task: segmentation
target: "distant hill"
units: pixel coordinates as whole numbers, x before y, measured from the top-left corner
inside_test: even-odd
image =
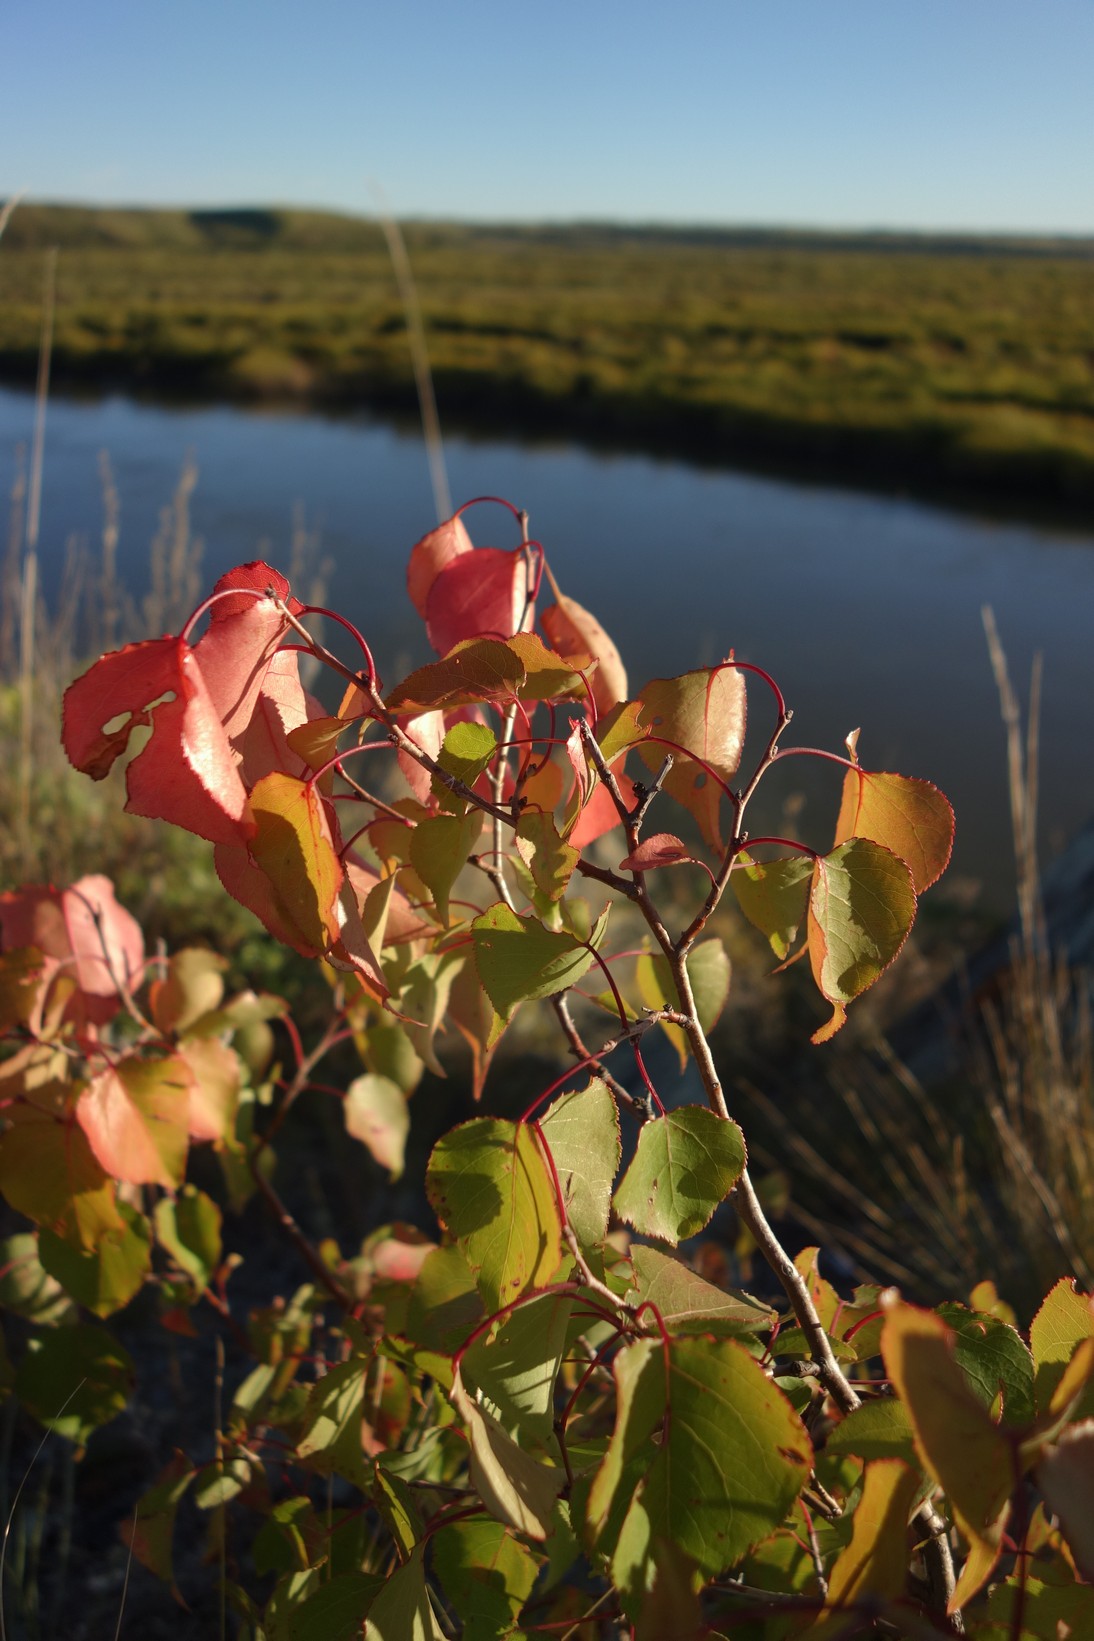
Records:
[[[22,203],[13,214],[4,237],[8,246],[31,249],[55,246],[66,248],[289,250],[343,252],[376,248],[377,225],[373,218],[287,207],[241,207],[186,210]],[[842,232],[742,225],[719,227],[593,222],[526,224],[414,221],[417,233],[435,231],[451,241],[515,240],[576,248],[663,244],[680,247],[761,249],[969,256],[1006,256],[1094,259],[1094,237],[949,234],[886,230]]]

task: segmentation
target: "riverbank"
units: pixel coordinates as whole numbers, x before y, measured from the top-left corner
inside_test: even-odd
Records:
[[[1084,518],[1094,500],[1094,245],[1082,243],[662,231],[581,227],[540,229],[409,223],[404,231],[418,286],[443,424],[484,434],[521,432],[946,499],[993,511]],[[12,217],[0,255],[0,381],[27,383],[36,369],[43,247],[59,244],[53,379],[58,386],[245,402],[413,411],[414,395],[403,312],[382,237],[375,223],[296,212],[116,212],[24,206]]]

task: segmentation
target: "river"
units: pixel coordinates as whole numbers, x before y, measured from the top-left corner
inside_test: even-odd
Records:
[[[950,795],[959,819],[953,878],[981,883],[989,905],[1005,906],[1011,881],[1004,742],[981,622],[981,605],[992,605],[1016,683],[1025,696],[1033,652],[1043,651],[1041,837],[1046,860],[1094,813],[1094,534],[990,520],[908,500],[688,466],[680,461],[591,452],[578,446],[458,437],[445,444],[453,497],[499,494],[526,509],[561,586],[598,615],[620,645],[633,686],[735,653],[774,672],[796,714],[788,742],[840,750],[846,733],[858,726],[863,764],[931,778]],[[404,591],[407,549],[434,521],[427,463],[418,434],[368,417],[144,404],[116,395],[96,400],[53,399],[47,416],[40,545],[44,584],[54,586],[69,538],[79,535],[95,549],[103,519],[98,452],[108,451],[120,502],[119,571],[136,594],[147,585],[149,544],[188,453],[200,471],[190,505],[193,531],[204,540],[204,583],[234,564],[260,555],[285,568],[296,508],[320,537],[322,555],[334,561],[328,600],[363,627],[387,681],[428,656],[423,632]],[[829,842],[839,771],[795,758],[772,773],[759,821],[778,825],[784,799],[804,795],[801,834],[822,847]],[[27,393],[0,389],[0,496],[11,491],[18,443],[31,440],[34,401]],[[514,545],[513,524],[499,508],[473,512],[471,532],[479,545]],[[761,687],[750,683],[751,721],[760,735],[772,708]]]

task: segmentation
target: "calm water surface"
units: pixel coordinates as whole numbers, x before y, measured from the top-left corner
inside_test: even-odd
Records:
[[[633,686],[735,653],[774,672],[796,714],[789,741],[841,750],[846,732],[859,725],[862,762],[933,779],[951,796],[959,818],[955,872],[982,880],[993,903],[1006,899],[1009,842],[1003,740],[981,624],[981,605],[991,604],[1023,695],[1034,651],[1044,651],[1042,833],[1047,857],[1094,812],[1094,536],[984,520],[913,502],[689,467],[677,461],[461,438],[447,441],[448,472],[456,501],[489,492],[527,508],[561,586],[600,616],[621,647]],[[192,530],[204,540],[204,580],[256,555],[287,568],[294,508],[301,508],[335,566],[329,601],[363,627],[387,679],[428,657],[423,632],[404,592],[407,549],[435,520],[421,439],[375,420],[215,408],[157,408],[116,397],[96,402],[52,401],[48,412],[40,548],[48,588],[73,534],[95,546],[103,517],[97,453],[109,451],[121,504],[120,572],[137,594],[147,586],[149,544],[188,452],[201,470],[191,504]],[[839,773],[795,758],[769,777],[770,797],[756,824],[777,825],[783,799],[805,793],[804,836],[828,842]],[[0,494],[12,487],[17,443],[30,440],[34,410],[29,394],[0,390]],[[493,507],[470,515],[471,531],[479,545],[514,545],[513,525]],[[759,686],[750,689],[751,721],[759,736],[769,723],[770,704]]]

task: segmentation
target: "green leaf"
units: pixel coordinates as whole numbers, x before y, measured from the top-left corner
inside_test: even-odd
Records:
[[[404,1558],[410,1555],[415,1545],[422,1536],[423,1524],[413,1493],[407,1482],[385,1464],[386,1455],[381,1455],[374,1463],[375,1482],[373,1496],[394,1539],[400,1554]]]
[[[476,1276],[488,1311],[494,1311],[554,1277],[562,1258],[561,1227],[553,1183],[538,1141],[529,1127],[498,1119],[480,1118],[455,1127],[436,1144],[427,1168],[427,1193],[439,1220],[453,1236]]]
[[[492,730],[485,724],[474,722],[460,722],[447,731],[436,761],[445,772],[468,787],[473,788],[480,775],[488,768],[497,751],[497,740]],[[467,806],[466,800],[458,797],[438,778],[433,778],[433,790],[444,808],[453,809],[455,813],[462,814]]]
[[[105,1317],[122,1308],[140,1289],[151,1266],[151,1234],[148,1221],[135,1209],[122,1202],[118,1208],[124,1222],[122,1230],[104,1232],[95,1251],[80,1250],[43,1227],[39,1238],[39,1255],[43,1268],[58,1281],[72,1298],[99,1317]]]
[[[954,813],[947,799],[929,782],[895,774],[869,772],[857,766],[846,771],[834,842],[838,846],[853,838],[870,839],[885,847],[908,865],[916,893],[921,895],[944,871],[950,859],[954,835]]]
[[[121,1524],[120,1531],[123,1542],[130,1547],[136,1560],[177,1591],[173,1571],[173,1538],[175,1521],[178,1505],[194,1478],[194,1464],[182,1453],[177,1451],[161,1472],[155,1484],[141,1497],[131,1518]]]
[[[594,954],[570,933],[548,930],[536,916],[519,917],[502,902],[497,902],[471,924],[476,965],[483,988],[500,1015],[507,1018],[519,1002],[547,997],[567,989],[583,977],[594,961]],[[590,945],[599,947],[606,929],[609,908],[605,908],[590,936]]]
[[[497,1421],[481,1409],[468,1393],[457,1373],[450,1396],[467,1427],[471,1446],[470,1475],[472,1483],[487,1509],[495,1518],[533,1539],[544,1540],[550,1533],[553,1506],[566,1480],[564,1471],[541,1464],[517,1444]]]
[[[364,1641],[445,1641],[444,1633],[437,1622],[427,1592],[423,1562],[424,1546],[418,1545],[404,1565],[391,1574],[369,1609],[364,1632]]]
[[[523,1440],[547,1445],[553,1432],[555,1384],[566,1347],[573,1301],[569,1296],[555,1293],[536,1297],[510,1312],[489,1339],[478,1339],[462,1357],[461,1372],[468,1387],[509,1432]]]
[[[954,1356],[979,1400],[1005,1427],[1020,1428],[1032,1423],[1035,1414],[1034,1393],[1034,1364],[1029,1350],[1013,1327],[989,1314],[979,1314],[955,1303],[940,1306],[937,1313],[954,1333]],[[996,1405],[1001,1399],[1001,1413]]]
[[[515,833],[515,844],[518,854],[530,872],[536,890],[546,904],[557,902],[565,891],[579,858],[579,851],[562,840],[550,814],[538,809],[529,809],[520,814]]]
[[[390,693],[386,702],[389,711],[403,717],[438,708],[514,699],[525,679],[525,668],[520,658],[506,643],[490,639],[473,639],[457,646],[443,659],[416,670]]]
[[[802,854],[759,862],[742,853],[737,858],[730,880],[743,914],[764,935],[780,962],[787,958],[807,917],[813,876],[812,855]]]
[[[894,1457],[910,1460],[915,1452],[913,1428],[906,1403],[892,1397],[880,1397],[865,1402],[842,1420],[828,1436],[825,1445],[825,1453],[839,1455],[851,1454],[867,1460]]]
[[[289,1641],[358,1641],[365,1616],[389,1581],[380,1575],[361,1571],[349,1571],[338,1575],[309,1595],[289,1613]]]
[[[737,1181],[746,1163],[744,1140],[739,1127],[701,1106],[684,1106],[642,1125],[635,1154],[614,1198],[615,1211],[640,1234],[655,1237],[672,1245],[702,1229]]]
[[[1081,1340],[1094,1335],[1094,1300],[1079,1291],[1073,1278],[1061,1278],[1046,1297],[1033,1320],[1030,1331],[1030,1341],[1035,1367],[1036,1402],[1039,1412],[1046,1411],[1070,1361]]]
[[[420,821],[413,832],[410,843],[410,858],[414,869],[434,898],[438,917],[444,927],[449,923],[449,901],[453,886],[481,835],[483,815],[479,809],[474,809],[464,815],[438,815]]]
[[[165,980],[155,982],[150,989],[150,1008],[155,1025],[164,1033],[185,1033],[205,1015],[219,1008],[224,994],[223,972],[227,967],[227,958],[206,948],[191,947],[175,953],[169,958]]]
[[[434,1040],[438,1031],[443,1030],[452,986],[461,966],[459,952],[427,953],[412,964],[405,976],[399,1005],[408,1017],[404,1027],[410,1043],[421,1060],[436,1076],[444,1077],[446,1073],[436,1054]]]
[[[841,1027],[846,1015],[845,1006],[876,981],[900,951],[915,918],[916,898],[909,867],[889,851],[870,840],[854,839],[815,861],[808,919],[809,954],[814,978],[823,996],[835,1006],[832,1019],[812,1036],[815,1043],[826,1041]]]
[[[699,942],[687,955],[686,966],[695,1002],[696,1016],[704,1032],[708,1033],[720,1017],[729,993],[731,970],[730,961],[721,940],[714,938]],[[636,977],[642,998],[647,1007],[680,1009],[682,1005],[668,960],[661,953],[641,955],[636,965]],[[688,1061],[687,1039],[682,1027],[661,1021],[661,1028],[676,1050],[682,1072]]]
[[[613,1185],[621,1154],[619,1119],[614,1098],[602,1080],[593,1078],[584,1089],[567,1092],[558,1097],[548,1108],[538,1125],[552,1155],[563,1195],[568,1220],[582,1248],[597,1249],[607,1237]]]
[[[650,770],[658,771],[668,751],[673,753],[674,762],[663,787],[695,816],[705,839],[714,848],[720,847],[719,809],[723,791],[713,776],[728,782],[738,768],[744,741],[746,708],[743,674],[731,666],[699,669],[673,678],[652,680],[638,694],[642,709],[639,721],[656,739],[640,742],[637,751]]]
[[[405,1328],[407,1336],[417,1344],[446,1355],[454,1354],[483,1319],[485,1314],[474,1273],[458,1247],[440,1247],[428,1254],[420,1270],[410,1296]]]
[[[346,1092],[344,1114],[347,1132],[366,1146],[380,1166],[387,1169],[392,1180],[400,1178],[403,1171],[406,1138],[409,1133],[410,1121],[406,1097],[397,1085],[386,1078],[372,1074],[365,1074],[353,1080]]]
[[[814,1458],[808,1437],[794,1410],[747,1351],[734,1340],[674,1339],[669,1342],[667,1375],[664,1348],[660,1340],[642,1340],[626,1347],[615,1358],[617,1405],[615,1430],[588,1497],[588,1524],[597,1548],[610,1558],[614,1577],[621,1588],[632,1594],[648,1588],[652,1549],[659,1540],[671,1541],[709,1577],[717,1576],[778,1527],[806,1482]]]
[[[134,1381],[133,1363],[127,1352],[103,1328],[81,1325],[57,1329],[30,1343],[16,1373],[15,1392],[21,1402],[45,1427],[83,1447],[92,1431],[123,1413]]]
[[[57,1080],[30,1089],[4,1112],[10,1125],[0,1136],[0,1189],[10,1206],[78,1246],[93,1250],[105,1230],[121,1230],[124,1224],[116,1205],[114,1183],[97,1159],[82,1128],[72,1120],[69,1085]]]
[[[38,1327],[49,1327],[78,1320],[75,1306],[58,1281],[45,1270],[39,1258],[37,1234],[23,1231],[0,1241],[0,1307],[21,1316]]]
[[[297,1456],[323,1475],[336,1474],[343,1476],[366,1490],[372,1475],[362,1447],[363,1403],[367,1365],[362,1359],[352,1359],[335,1366],[311,1389],[305,1411],[303,1433],[297,1445]]]
[[[510,1635],[521,1609],[530,1595],[538,1573],[539,1559],[525,1546],[514,1540],[503,1524],[493,1520],[461,1520],[441,1528],[432,1538],[432,1566],[452,1610],[473,1619],[476,1641],[498,1641]]]
[[[627,1303],[634,1306],[645,1303],[653,1304],[670,1335],[695,1334],[730,1336],[770,1329],[775,1312],[745,1293],[719,1289],[699,1276],[682,1262],[651,1247],[635,1244],[630,1251],[635,1283],[626,1296]]]
[[[222,1253],[222,1214],[216,1203],[203,1192],[188,1183],[174,1199],[164,1198],[155,1206],[154,1219],[157,1239],[191,1280],[198,1295],[203,1293],[220,1262]]]

